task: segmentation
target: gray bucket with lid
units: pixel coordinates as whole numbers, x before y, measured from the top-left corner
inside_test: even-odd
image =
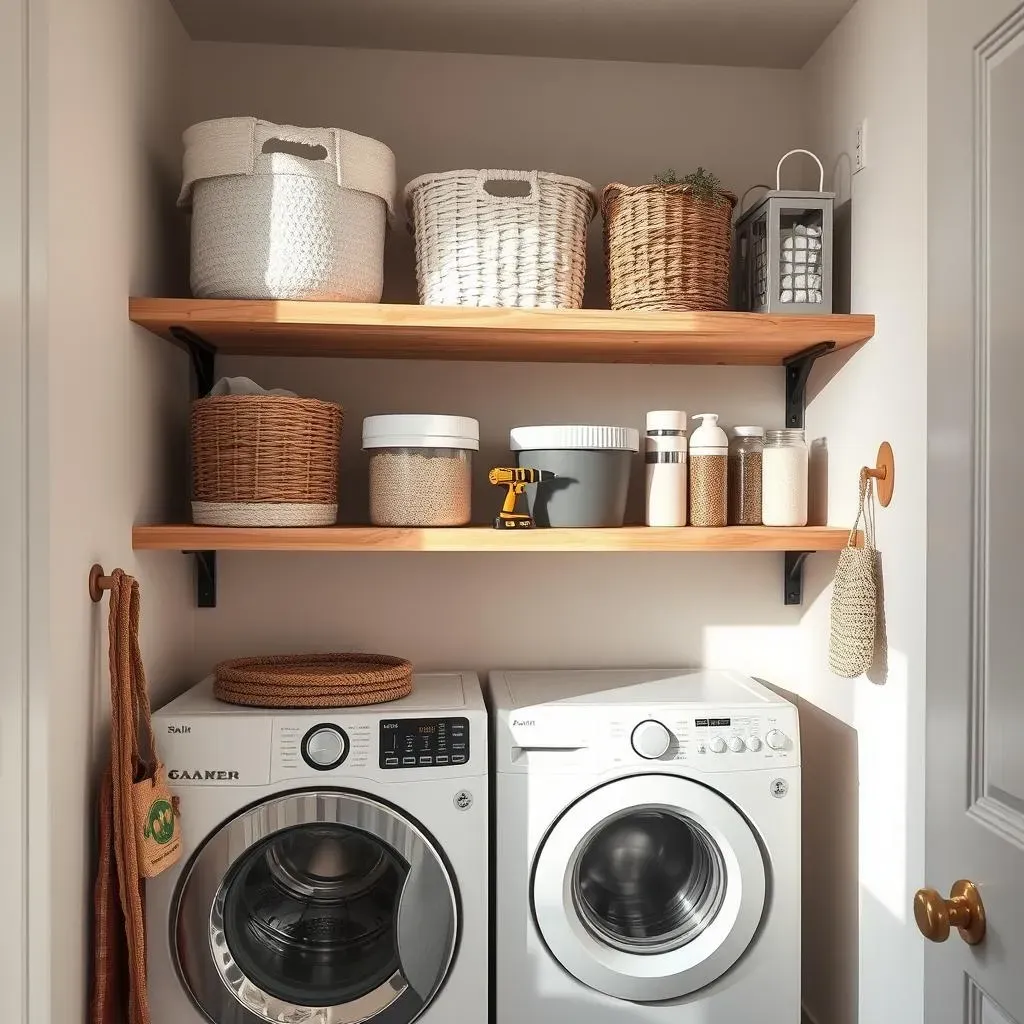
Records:
[[[516,427],[511,431],[510,446],[519,465],[553,473],[554,478],[526,488],[529,510],[539,527],[597,528],[622,526],[624,521],[631,465],[639,447],[639,432],[633,428],[607,426],[565,425]]]

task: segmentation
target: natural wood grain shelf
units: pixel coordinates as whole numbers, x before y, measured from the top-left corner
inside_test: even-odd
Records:
[[[129,318],[163,338],[182,342],[181,331],[187,331],[220,354],[598,363],[776,365],[826,342],[843,349],[869,339],[874,333],[873,315],[780,316],[726,312],[676,313],[472,308],[301,301],[273,301],[130,298]]]
[[[539,529],[517,532],[502,532],[489,527],[447,528],[389,528],[367,527],[295,528],[264,529],[209,527],[182,525],[138,525],[133,528],[132,544],[135,550],[218,551],[405,552],[771,552],[841,550],[849,538],[848,530],[823,527],[792,528],[736,527],[722,529],[625,527],[618,529]]]

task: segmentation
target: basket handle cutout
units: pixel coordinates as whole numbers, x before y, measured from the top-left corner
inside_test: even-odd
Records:
[[[506,204],[515,204],[536,203],[539,197],[538,178],[536,171],[499,170],[481,170],[478,175],[477,186],[478,192],[482,197],[491,201]]]
[[[508,180],[489,180],[483,184],[484,190],[490,195],[497,198],[524,198],[529,197],[532,191],[532,187],[529,182]]]
[[[811,151],[804,149],[795,149],[784,154],[777,165],[776,186],[776,190],[781,190],[781,172],[783,164],[788,158],[794,155],[801,154],[810,156],[815,162],[819,169],[819,183],[818,192],[824,191],[824,168],[820,159]]]
[[[264,154],[280,153],[311,161],[326,161],[329,155],[326,147],[320,144],[311,144],[292,139],[273,137],[265,141],[260,152]]]

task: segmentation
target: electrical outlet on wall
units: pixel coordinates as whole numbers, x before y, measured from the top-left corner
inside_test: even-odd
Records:
[[[856,125],[855,138],[854,173],[861,171],[867,166],[867,120],[863,119]]]

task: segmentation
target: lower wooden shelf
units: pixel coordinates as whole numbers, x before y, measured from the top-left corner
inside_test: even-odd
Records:
[[[824,527],[787,528],[733,527],[719,529],[628,527],[616,529],[542,529],[502,532],[489,527],[435,528],[330,527],[320,528],[233,528],[184,525],[138,525],[133,528],[132,543],[134,550],[346,552],[642,552],[806,552],[842,549],[848,542],[849,530]]]

